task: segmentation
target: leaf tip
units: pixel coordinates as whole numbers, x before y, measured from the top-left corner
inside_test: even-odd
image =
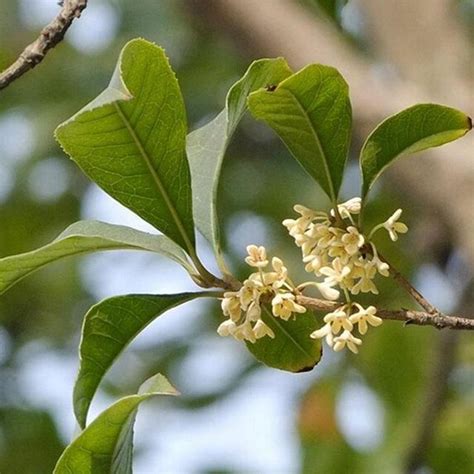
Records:
[[[161,374],[158,373],[145,381],[140,387],[138,391],[138,395],[154,394],[158,394],[175,396],[179,396],[180,392],[168,381],[168,379]]]

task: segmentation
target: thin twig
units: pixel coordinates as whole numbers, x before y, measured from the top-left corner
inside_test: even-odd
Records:
[[[415,288],[411,284],[396,268],[392,265],[378,252],[378,256],[384,263],[388,264],[390,274],[395,281],[409,294],[410,294],[425,311],[430,314],[435,315],[439,314],[439,311]]]
[[[15,62],[0,74],[0,90],[6,87],[18,78],[41,62],[49,50],[56,46],[62,39],[75,18],[78,18],[87,5],[87,0],[64,0],[60,11],[56,17],[43,29],[37,39],[26,47]]]
[[[443,314],[439,312],[435,314],[421,311],[403,310],[388,310],[377,308],[377,316],[385,320],[392,320],[403,321],[407,324],[421,325],[422,326],[426,325],[435,327],[438,329],[448,328],[453,329],[474,330],[474,319],[465,318],[461,317]],[[298,303],[307,308],[316,310],[329,312],[334,310],[341,306],[340,302],[329,301],[300,295],[296,299]]]

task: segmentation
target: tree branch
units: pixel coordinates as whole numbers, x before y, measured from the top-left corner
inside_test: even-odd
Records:
[[[392,277],[407,293],[411,295],[416,302],[428,313],[434,315],[440,312],[415,288],[411,284],[401,273],[382,256],[379,251],[379,257],[381,260],[389,265],[389,272]]]
[[[426,325],[435,327],[440,330],[446,328],[453,329],[474,330],[474,319],[455,316],[446,315],[442,313],[432,314],[427,312],[408,310],[389,310],[377,308],[377,316],[385,320],[392,320],[403,321],[407,324],[411,324],[424,326]],[[299,295],[296,299],[298,303],[307,308],[316,310],[329,312],[335,310],[342,305],[340,302],[330,301]]]
[[[60,11],[56,17],[42,30],[38,38],[26,47],[15,62],[0,74],[0,90],[5,88],[15,80],[34,67],[42,61],[49,50],[56,46],[62,39],[75,18],[78,18],[87,5],[87,0],[64,0]]]

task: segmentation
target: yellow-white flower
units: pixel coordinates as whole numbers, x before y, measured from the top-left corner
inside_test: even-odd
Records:
[[[226,292],[223,299],[221,303],[221,307],[224,315],[229,317],[236,322],[240,320],[241,314],[241,304],[239,294],[238,292]]]
[[[272,266],[274,270],[275,274],[275,280],[272,284],[273,288],[276,289],[281,288],[284,284],[288,277],[288,271],[286,267],[281,259],[277,257],[272,257]]]
[[[340,295],[340,292],[334,288],[330,286],[324,282],[320,283],[316,283],[316,286],[323,297],[329,300],[333,301],[338,299]]]
[[[325,315],[324,318],[324,322],[331,324],[331,329],[333,334],[337,334],[343,329],[348,331],[352,331],[353,325],[349,319],[348,315],[346,312],[346,306],[342,306],[336,310]]]
[[[289,234],[293,237],[295,237],[304,233],[311,219],[303,218],[299,218],[297,219],[285,219],[282,223],[288,230]]]
[[[236,328],[232,335],[235,338],[242,341],[247,340],[251,342],[255,342],[256,340],[251,323],[247,321],[244,322],[244,323],[236,327]]]
[[[335,258],[332,262],[332,266],[326,266],[320,269],[320,273],[326,276],[324,282],[327,286],[332,287],[336,285],[343,287],[350,286],[350,282],[348,278],[351,272],[351,268],[343,263],[343,261],[339,258]]]
[[[265,336],[268,336],[273,339],[275,335],[272,329],[260,319],[261,320],[258,320],[253,329],[254,334],[257,340]]]
[[[353,226],[349,226],[346,233],[342,236],[341,240],[345,250],[349,256],[355,255],[364,244],[365,242],[364,235],[360,234],[357,228]]]
[[[326,323],[324,326],[317,330],[312,333],[311,333],[310,337],[313,339],[320,339],[325,338],[325,340],[329,347],[333,347],[333,339],[334,339],[332,330],[331,325],[330,323]]]
[[[404,234],[408,231],[408,227],[403,223],[398,221],[402,213],[402,209],[398,209],[387,221],[383,223],[383,227],[387,230],[392,241],[398,240],[398,233]]]
[[[327,259],[323,258],[323,256],[310,254],[311,255],[304,256],[303,261],[306,265],[305,266],[305,271],[309,273],[315,273],[317,276],[319,273],[319,271],[322,267],[323,266],[327,264]]]
[[[230,335],[234,335],[235,331],[236,331],[237,325],[231,320],[229,319],[221,323],[217,329],[217,332],[220,336],[225,337]]]
[[[368,324],[375,327],[382,325],[383,320],[376,315],[376,309],[374,306],[370,306],[364,309],[359,303],[353,303],[358,309],[358,311],[352,314],[349,318],[352,323],[358,325],[358,329],[359,333],[363,335],[366,334],[368,328]]]
[[[292,313],[306,313],[306,308],[302,306],[295,302],[295,296],[291,293],[278,293],[272,300],[272,312],[274,316],[279,317],[284,320],[287,320],[291,317]]]
[[[373,280],[374,280],[377,270],[375,263],[361,259],[357,262],[352,271],[352,275],[355,279],[359,278],[358,282],[353,285],[349,288],[352,294],[356,295],[360,293],[369,293],[378,294],[378,290]]]
[[[343,350],[346,346],[354,353],[358,353],[358,348],[357,346],[362,344],[361,339],[355,338],[349,330],[344,330],[341,335],[334,338],[333,343],[334,343],[333,347],[334,351],[339,351]]]
[[[319,223],[311,225],[309,229],[305,233],[306,236],[310,238],[315,240],[318,248],[326,248],[333,244],[337,240],[338,229],[329,226],[325,224]]]
[[[350,218],[351,213],[352,214],[356,215],[360,213],[361,209],[361,197],[354,197],[345,202],[338,205],[339,214],[343,218]],[[334,215],[334,211],[332,209],[331,214]]]
[[[248,255],[245,259],[246,263],[250,266],[258,268],[263,268],[268,265],[268,261],[265,247],[261,246],[257,247],[256,245],[247,245],[247,251]]]
[[[373,252],[372,263],[374,263],[377,268],[377,270],[382,276],[387,277],[389,276],[389,265],[385,262],[384,262],[379,258],[375,245],[371,242],[372,252]]]

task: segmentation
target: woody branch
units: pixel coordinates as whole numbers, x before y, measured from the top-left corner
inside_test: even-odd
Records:
[[[0,90],[6,87],[42,61],[49,50],[53,48],[63,39],[66,32],[71,25],[75,18],[78,18],[87,5],[87,0],[64,0],[60,11],[56,17],[43,29],[37,39],[27,46],[11,66],[10,66],[0,74]]]
[[[441,329],[447,328],[461,330],[474,330],[474,319],[456,316],[448,315],[439,312],[435,314],[422,311],[408,310],[390,310],[377,308],[377,316],[385,320],[390,320],[403,321],[407,324],[426,326],[432,326]],[[299,304],[309,309],[328,312],[334,311],[341,306],[340,302],[325,300],[299,295],[296,299]]]

